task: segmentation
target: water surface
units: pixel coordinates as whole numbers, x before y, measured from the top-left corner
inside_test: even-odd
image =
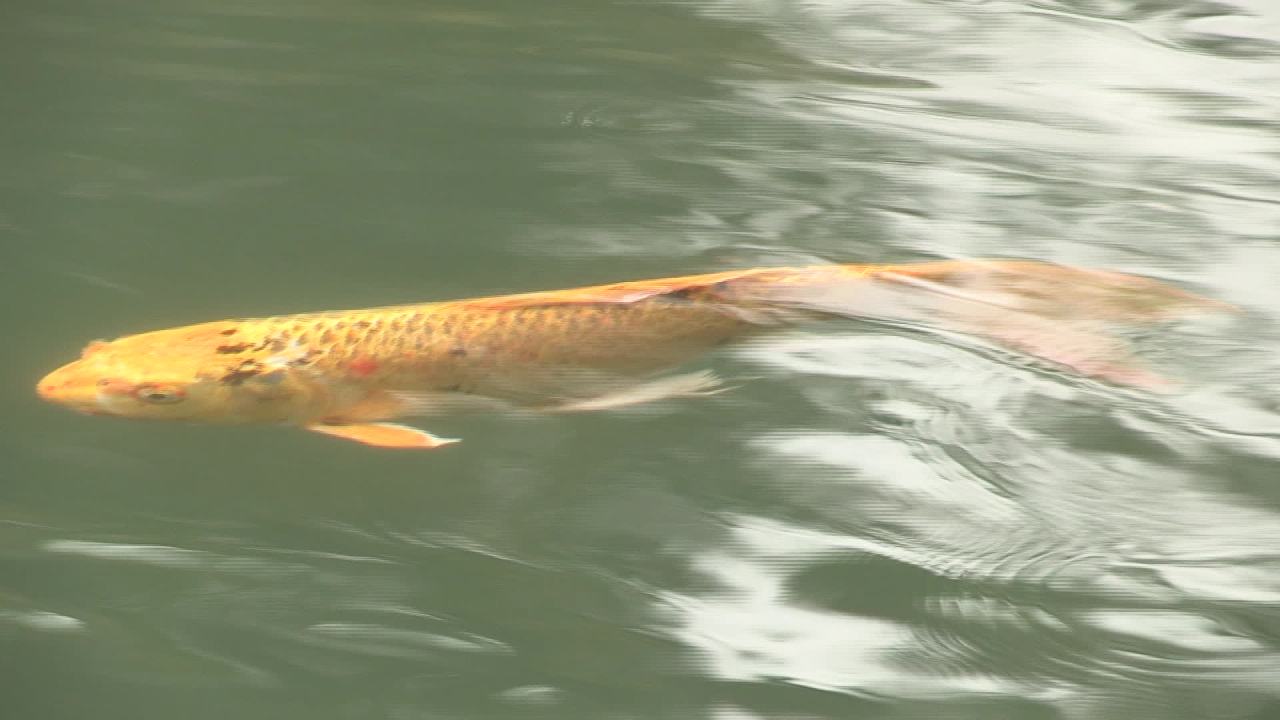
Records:
[[[0,269],[9,352],[0,508],[0,699],[14,718],[188,718],[1270,718],[1280,716],[1280,395],[1280,283],[1280,7],[1266,1],[955,1],[428,2],[58,0],[8,3],[0,29],[7,111],[0,116]],[[709,367],[747,381],[726,395],[588,416],[437,418],[429,429],[466,442],[432,455],[386,453],[282,428],[155,426],[78,416],[38,403],[31,384],[91,339],[210,319],[419,301],[778,263],[903,261],[980,256],[1019,257],[1139,272],[1242,306],[1240,317],[1186,321],[1136,338],[1144,355],[1182,386],[1159,396],[1084,381],[952,338],[850,322],[802,329],[711,357]]]

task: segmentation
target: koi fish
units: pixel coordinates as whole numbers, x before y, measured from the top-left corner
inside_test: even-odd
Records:
[[[209,322],[89,343],[78,359],[48,374],[36,386],[41,398],[90,414],[143,419],[236,423],[285,423],[378,447],[433,448],[456,442],[391,420],[479,406],[561,412],[601,410],[665,398],[711,394],[722,389],[712,374],[657,375],[727,342],[781,326],[832,317],[871,319],[959,333],[1046,361],[1076,373],[1116,384],[1157,387],[1163,380],[1140,365],[1112,329],[1228,306],[1152,280],[1131,275],[1012,260],[974,260],[895,265],[838,265],[761,268],[551,291],[359,310]]]

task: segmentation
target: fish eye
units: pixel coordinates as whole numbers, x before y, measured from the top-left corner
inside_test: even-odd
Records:
[[[143,401],[156,404],[163,404],[179,402],[184,398],[185,393],[179,389],[155,384],[142,384],[135,389],[134,396]]]

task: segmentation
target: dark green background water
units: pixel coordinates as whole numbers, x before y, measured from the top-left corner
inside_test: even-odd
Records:
[[[803,2],[798,0],[362,2],[320,0],[9,0],[0,11],[0,270],[5,344],[0,480],[0,716],[7,718],[620,718],[1123,718],[1280,718],[1280,182],[1280,7],[1269,0],[1122,0]],[[1024,257],[1145,273],[1243,306],[1241,318],[1185,323],[1141,338],[1144,353],[1184,385],[1166,398],[1107,388],[933,337],[879,327],[821,326],[713,359],[721,373],[753,379],[725,396],[580,417],[434,419],[429,429],[466,442],[437,454],[389,454],[288,429],[148,425],[80,416],[37,402],[32,383],[91,339],[211,319],[417,301],[784,262],[909,260],[977,256]]]

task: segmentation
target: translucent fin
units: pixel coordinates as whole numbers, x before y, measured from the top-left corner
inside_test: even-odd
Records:
[[[377,447],[429,449],[460,442],[458,439],[440,438],[420,429],[393,423],[367,423],[338,425],[316,424],[305,426],[309,430]]]
[[[878,319],[908,323],[985,338],[1008,349],[1034,356],[1087,376],[1119,384],[1157,389],[1170,383],[1144,367],[1134,358],[1128,343],[1114,331],[1121,327],[1142,325],[1198,311],[1233,309],[1227,305],[1145,278],[1115,273],[1080,269],[1023,261],[985,261],[979,260],[876,267],[855,266],[845,278],[822,277],[818,282],[754,288],[761,300],[833,315]]]
[[[932,292],[973,302],[1026,312],[1045,317],[1089,318],[1130,324],[1165,319],[1194,312],[1238,310],[1228,303],[1203,297],[1148,278],[1114,272],[1077,268],[1027,261],[987,260],[967,260],[879,267],[864,276],[876,281],[925,287]]]
[[[387,391],[387,396],[393,401],[397,416],[434,416],[450,414],[499,411],[511,408],[509,404],[497,398],[454,392],[400,390]]]
[[[690,373],[666,377],[632,386],[592,398],[571,401],[548,407],[542,409],[551,412],[577,412],[613,409],[637,405],[669,398],[703,396],[716,394],[727,389],[715,375],[708,371]]]

